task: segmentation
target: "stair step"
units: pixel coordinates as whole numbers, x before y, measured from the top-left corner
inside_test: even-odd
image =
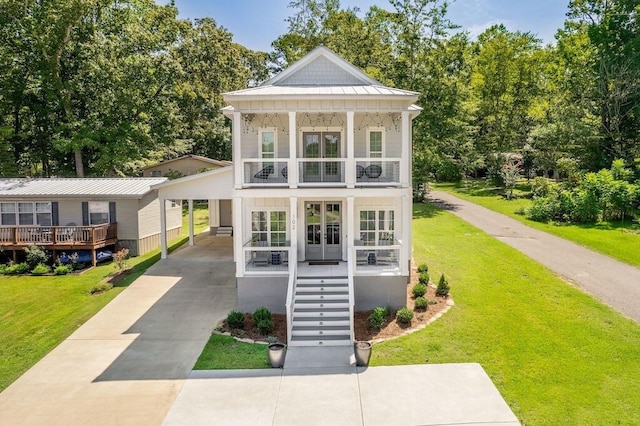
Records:
[[[331,340],[321,339],[323,340],[304,340],[290,341],[289,346],[294,347],[324,347],[347,346],[351,346],[351,339]]]
[[[298,277],[296,281],[297,285],[312,284],[348,284],[348,278],[334,277],[329,277],[325,278],[319,277],[308,277],[304,278]]]
[[[300,331],[317,332],[340,331],[348,331],[350,326],[336,325],[324,325],[320,326],[310,325],[293,325],[293,331]]]
[[[304,283],[302,284],[298,283],[295,288],[299,290],[309,289],[324,288],[328,290],[331,289],[344,289],[348,290],[348,283]]]
[[[331,335],[323,336],[321,339],[316,336],[310,336],[292,335],[291,340],[299,342],[304,341],[345,341],[349,342],[351,337],[347,334],[340,335]]]
[[[299,327],[307,327],[305,326],[314,327],[340,326],[347,327],[348,330],[350,326],[350,321],[347,319],[333,319],[329,318],[317,319],[317,317],[310,318],[298,317],[293,317],[292,323],[294,328]]]
[[[311,308],[319,310],[321,312],[328,308],[339,308],[344,309],[348,311],[349,307],[348,302],[344,302],[326,301],[322,302],[312,301],[299,301],[295,303],[296,308]],[[296,312],[295,308],[293,312]]]
[[[325,293],[326,294],[321,293],[305,294],[306,293],[298,294],[296,292],[295,299],[295,303],[310,301],[316,301],[320,303],[324,301],[344,301],[348,302],[349,301],[344,297],[348,297],[348,295],[344,293],[331,294]]]
[[[349,310],[347,306],[347,308],[295,308],[293,312],[294,318],[325,318],[329,319],[330,318],[343,317],[349,314]]]

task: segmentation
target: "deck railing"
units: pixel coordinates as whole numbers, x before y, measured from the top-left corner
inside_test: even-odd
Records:
[[[401,243],[396,240],[385,242],[380,241],[378,245],[363,245],[363,241],[357,240],[354,245],[356,257],[356,272],[390,270],[397,270],[400,266],[400,255]]]
[[[250,274],[253,272],[258,272],[262,274],[276,273],[278,274],[289,271],[290,257],[290,242],[285,242],[284,245],[271,245],[265,241],[248,241],[243,247],[245,272]]]
[[[35,245],[52,246],[85,245],[89,246],[98,244],[109,240],[113,240],[117,238],[117,223],[85,226],[32,226],[28,225],[10,226],[0,226],[0,246],[10,246]]]

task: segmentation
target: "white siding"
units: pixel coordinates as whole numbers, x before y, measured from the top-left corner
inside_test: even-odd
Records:
[[[157,191],[153,191],[145,196],[139,201],[139,209],[137,215],[139,226],[139,233],[137,239],[141,239],[147,237],[160,233],[160,202],[157,196]],[[170,200],[166,202],[167,210],[167,229],[170,230],[181,226],[181,202],[178,200],[172,209]]]
[[[123,199],[119,200],[115,200],[116,204],[116,220],[118,228],[118,239],[122,239],[127,240],[127,239],[136,240],[139,238],[138,229],[138,214],[137,210],[138,204],[138,199]]]
[[[82,216],[82,206],[80,200],[62,200],[58,202],[58,207],[59,223],[61,226],[70,224],[74,223],[78,226],[83,225]]]
[[[316,59],[287,78],[277,83],[278,86],[284,86],[307,85],[311,82],[315,85],[357,85],[362,84],[362,81],[333,62],[322,56]]]

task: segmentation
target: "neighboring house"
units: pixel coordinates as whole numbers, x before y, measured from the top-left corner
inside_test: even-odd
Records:
[[[190,176],[195,174],[231,166],[233,162],[225,160],[217,160],[206,157],[191,154],[147,166],[142,168],[144,176],[156,177],[178,175],[174,177]],[[221,229],[230,233],[232,226],[232,204],[230,199],[218,199],[212,200],[205,197],[204,199],[208,199],[210,233],[215,234]]]
[[[142,168],[143,176],[148,177],[157,177],[170,176],[177,173],[178,177],[192,175],[204,171],[217,169],[217,168],[230,166],[232,164],[230,161],[218,160],[196,155],[186,155],[181,157],[156,163]]]
[[[238,308],[248,313],[260,305],[288,315],[289,345],[344,345],[353,342],[353,312],[380,306],[402,307],[406,305],[406,288],[410,273],[412,202],[411,173],[412,120],[422,111],[416,104],[418,93],[383,86],[326,48],[319,47],[261,86],[223,94],[228,106],[222,110],[232,121],[233,167],[157,185],[161,199],[188,193],[184,198],[201,196],[195,188],[207,188],[208,198],[224,198],[217,193],[227,181],[233,188],[224,188],[224,197],[233,198],[234,255],[236,266]],[[162,252],[166,258],[166,240]]]
[[[50,178],[0,179],[0,248],[17,252],[30,245],[39,245],[56,253],[91,249],[95,261],[95,250],[105,247],[129,248],[131,255],[140,255],[160,246],[160,201],[152,185],[164,182],[167,178]],[[167,237],[172,238],[181,234],[181,202],[167,202],[166,209]]]

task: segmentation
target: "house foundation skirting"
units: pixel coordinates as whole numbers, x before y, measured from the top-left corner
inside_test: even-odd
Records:
[[[239,312],[253,312],[257,307],[265,306],[274,313],[282,314],[286,314],[285,303],[287,292],[288,280],[288,276],[258,277],[246,277],[237,278],[237,286],[238,308]]]

